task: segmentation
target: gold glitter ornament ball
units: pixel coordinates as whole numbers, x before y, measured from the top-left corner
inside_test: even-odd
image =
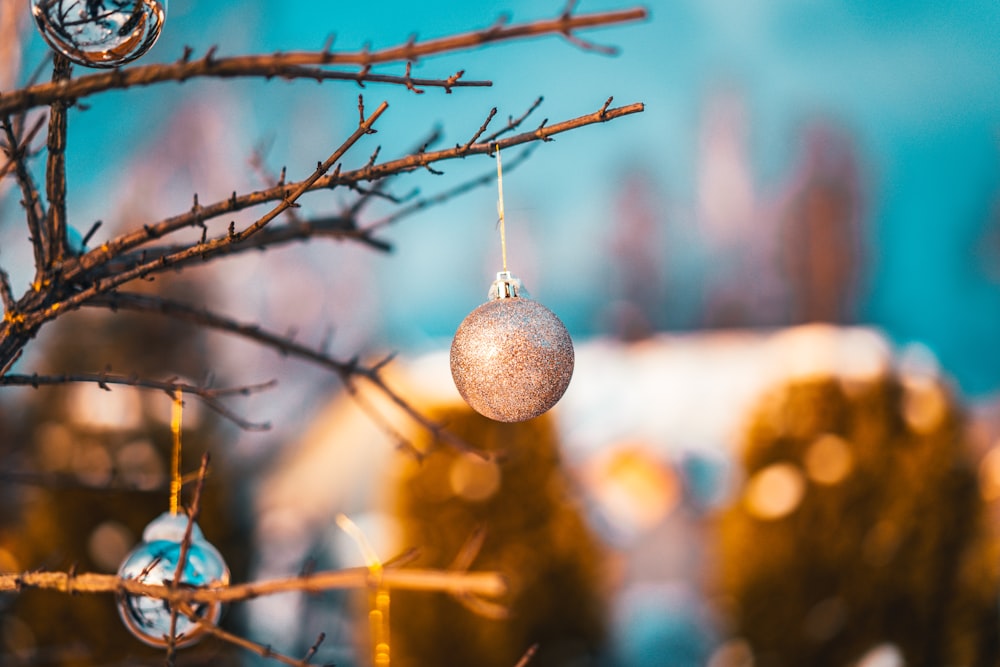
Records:
[[[472,311],[459,326],[452,344],[450,358],[453,379],[463,399],[475,410],[486,417],[503,422],[521,422],[541,415],[557,403],[569,385],[574,367],[574,353],[572,341],[564,325],[555,314],[537,301],[519,296],[520,283],[507,272],[501,272],[491,288],[490,300]]]

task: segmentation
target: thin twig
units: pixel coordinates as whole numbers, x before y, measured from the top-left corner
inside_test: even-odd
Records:
[[[38,115],[34,123],[28,132],[21,141],[20,151],[25,155],[30,154],[29,146],[44,125],[46,119],[44,115]],[[8,157],[7,161],[0,168],[0,180],[16,167],[16,159],[13,157]],[[5,146],[5,153],[10,146]],[[9,154],[14,155],[13,151]]]
[[[496,169],[491,169],[480,176],[443,191],[430,197],[419,199],[412,203],[396,210],[389,215],[376,221],[370,223],[358,230],[359,234],[365,234],[364,238],[371,238],[366,235],[376,230],[387,226],[427,208],[441,204],[476,188],[494,184],[496,179]],[[526,160],[539,144],[530,144],[511,160],[505,160],[504,169],[509,173]]]
[[[496,141],[501,136],[514,130],[522,124],[527,118],[532,113],[542,104],[544,98],[540,95],[529,108],[518,118],[509,117],[507,125],[503,128],[485,138],[484,141],[488,143]]]
[[[288,209],[286,216],[297,219],[283,224],[272,223],[242,243],[220,247],[213,257],[227,257],[295,242],[301,242],[315,238],[354,241],[380,252],[390,252],[393,246],[388,242],[372,236],[370,230],[359,230],[354,219],[337,215],[300,220]],[[132,269],[139,264],[153,262],[165,256],[172,257],[187,249],[191,245],[178,244],[151,247],[123,254],[101,268],[101,275],[109,275]],[[177,269],[204,264],[203,258],[199,256],[190,256],[185,259],[173,261],[172,267]]]
[[[526,667],[534,656],[537,651],[539,647],[539,643],[535,643],[527,649],[527,650],[516,664],[514,667]]]
[[[35,285],[40,286],[42,272],[45,265],[45,249],[47,245],[46,232],[44,222],[46,215],[40,199],[39,192],[29,171],[25,159],[26,144],[22,144],[15,134],[9,115],[2,118],[2,124],[8,145],[7,151],[9,160],[13,161],[15,174],[22,193],[22,204],[25,210],[29,234],[33,249],[36,270]]]
[[[271,426],[267,423],[251,422],[240,417],[224,406],[218,399],[235,395],[247,395],[269,389],[276,385],[275,381],[252,385],[224,388],[211,388],[172,380],[162,381],[103,372],[98,374],[29,375],[23,374],[10,374],[0,375],[0,386],[29,386],[35,388],[73,383],[87,383],[96,384],[103,389],[110,390],[109,385],[121,385],[141,388],[162,390],[172,395],[178,388],[186,394],[197,396],[206,406],[245,430],[254,431],[268,430]]]
[[[309,662],[311,655],[302,660],[298,660],[274,650],[271,646],[258,643],[222,629],[215,624],[200,616],[186,603],[181,603],[178,610],[186,615],[191,621],[196,623],[201,631],[212,635],[223,641],[251,652],[264,658],[274,660],[293,667],[313,667]]]
[[[276,350],[282,355],[296,357],[307,360],[333,372],[345,380],[361,370],[356,361],[337,359],[319,350],[315,350],[296,342],[289,337],[265,330],[255,323],[243,323],[228,317],[178,301],[147,294],[117,291],[100,297],[86,304],[91,306],[165,315],[176,320],[191,322],[200,326],[240,336]]]
[[[467,151],[471,145],[475,143],[486,130],[489,124],[497,113],[497,107],[493,107],[488,114],[483,123],[464,146],[462,150]]]
[[[322,643],[325,641],[326,635],[324,632],[320,632],[316,640],[313,645],[309,648],[303,660],[304,663],[309,663],[312,658],[317,652]]]

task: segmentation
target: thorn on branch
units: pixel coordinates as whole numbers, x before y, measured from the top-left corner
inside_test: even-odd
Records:
[[[536,644],[531,645],[518,662],[514,667],[526,667],[530,662],[539,648],[539,643],[534,643]]]
[[[370,369],[373,375],[377,375],[379,372],[396,358],[398,353],[395,350],[387,355],[382,359],[374,364]]]
[[[182,55],[178,62],[181,64],[187,64],[190,60],[190,58],[193,53],[193,47],[186,45],[184,48]]]
[[[364,83],[364,79],[367,78],[371,70],[371,64],[365,64],[355,75],[355,79],[358,86],[363,89],[366,87]]]
[[[489,124],[497,113],[497,107],[493,107],[488,114],[488,116],[480,127],[469,140],[461,149],[461,152],[467,152],[469,149],[486,130]]]
[[[336,33],[330,33],[327,37],[323,45],[321,52],[324,55],[323,62],[328,62],[336,37]]]
[[[303,662],[308,662],[314,657],[322,643],[325,641],[326,635],[324,632],[320,632],[315,642],[309,649],[303,659]]]
[[[407,61],[405,70],[404,81],[407,89],[417,94],[422,94],[426,91],[415,86],[411,75],[412,69],[412,61]]]
[[[511,17],[509,13],[505,12],[500,14],[492,26],[484,32],[484,36],[490,37],[500,32],[504,27],[510,23]]]
[[[535,110],[539,108],[543,101],[543,96],[539,96],[527,110],[518,118],[509,117],[507,126],[503,128],[486,138],[487,143],[494,141],[504,134],[514,130],[522,124]]]
[[[83,237],[81,244],[84,248],[89,242],[93,236],[104,223],[100,220],[96,220],[86,234]]]
[[[452,87],[465,75],[465,70],[458,70],[458,71],[446,79],[445,82],[444,89],[446,94],[452,94]]]
[[[365,168],[369,168],[373,166],[381,150],[381,145],[378,145],[371,155],[367,163]]]
[[[606,112],[613,100],[613,96],[609,96],[601,108],[598,112],[598,117],[602,120],[606,120]]]
[[[577,4],[578,4],[578,0],[568,0],[561,15],[562,19],[569,19],[574,11]]]
[[[217,45],[212,45],[208,50],[205,55],[202,59],[206,67],[212,67],[215,63],[214,57],[217,51],[218,47]]]
[[[404,51],[406,60],[411,61],[415,61],[418,57],[415,51],[416,44],[418,39],[417,33],[411,33],[405,45],[405,51]]]
[[[334,327],[328,325],[321,340],[318,348],[321,354],[328,354],[329,349],[334,333]]]

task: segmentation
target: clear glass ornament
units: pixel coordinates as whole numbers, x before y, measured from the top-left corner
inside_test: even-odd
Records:
[[[31,0],[32,14],[43,37],[51,47],[77,64],[99,68],[112,68],[138,58],[150,49],[160,35],[166,12],[167,0]]]
[[[184,534],[188,521],[187,515],[166,512],[150,523],[143,532],[143,541],[132,550],[117,571],[122,579],[132,579],[149,584],[170,584],[176,573]],[[162,600],[140,595],[120,594],[118,600],[119,613],[125,625],[131,633],[146,644],[156,647],[167,647],[170,630],[170,607]],[[219,552],[206,539],[196,523],[192,528],[191,540],[180,582],[186,587],[211,587],[228,585],[230,577],[229,569]],[[182,647],[195,643],[204,633],[200,626],[183,614],[178,614],[175,629],[175,647]],[[221,615],[222,607],[217,603],[191,603],[197,615],[215,624]]]
[[[450,357],[452,375],[461,396],[471,407],[484,416],[501,422],[520,422],[539,416],[554,406],[567,389],[573,373],[575,357],[572,341],[562,321],[545,306],[529,298],[519,280],[507,271],[499,272],[489,291],[489,300],[471,312],[460,325],[453,340]]]

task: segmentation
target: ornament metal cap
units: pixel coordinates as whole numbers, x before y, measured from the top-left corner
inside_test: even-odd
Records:
[[[530,298],[527,289],[523,287],[521,280],[515,276],[509,271],[504,270],[497,273],[496,278],[491,285],[487,295],[489,300],[495,300],[511,298]]]

